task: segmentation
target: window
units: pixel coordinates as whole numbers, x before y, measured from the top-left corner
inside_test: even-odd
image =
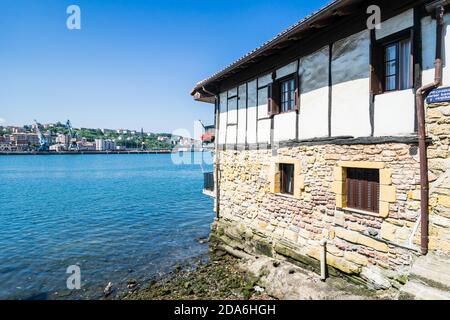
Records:
[[[296,90],[295,85],[295,81],[292,77],[292,79],[286,80],[281,82],[280,85],[280,102],[281,112],[288,112],[294,110],[295,106],[295,92]]]
[[[379,170],[375,169],[360,169],[348,168],[347,171],[346,187],[347,193],[347,207],[350,208],[377,213],[379,213],[379,200],[380,196],[379,177]]]
[[[281,193],[285,194],[294,195],[294,164],[280,164],[280,189]]]
[[[385,91],[405,90],[412,87],[411,52],[411,39],[407,39],[388,44],[384,46],[384,83]]]
[[[269,115],[272,116],[282,113],[299,110],[299,101],[298,97],[299,91],[299,84],[298,75],[290,76],[276,80],[272,83],[268,85],[268,107]]]

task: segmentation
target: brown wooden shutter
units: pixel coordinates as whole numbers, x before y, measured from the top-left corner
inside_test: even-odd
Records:
[[[374,30],[371,31],[371,49],[370,56],[371,66],[370,64],[371,72],[371,94],[376,95],[383,93],[383,77],[384,71],[383,73],[384,64],[383,66],[384,59],[384,55],[382,46],[377,43]]]
[[[376,213],[379,212],[379,195],[380,191],[379,182],[379,174],[376,170],[368,169],[356,169],[348,168],[347,189],[347,207]]]
[[[286,191],[286,177],[284,167],[283,165],[280,165],[280,187],[281,193],[285,193]]]
[[[415,32],[414,28],[411,29],[410,38],[410,47],[411,51],[410,68],[410,83],[411,87],[414,87],[415,73],[415,67],[414,69],[415,62],[415,58],[414,54],[415,50]]]
[[[269,84],[267,88],[268,92],[268,112],[269,116],[272,116],[273,114],[273,83]]]
[[[280,87],[278,82],[274,82],[268,85],[268,112],[269,116],[273,116],[280,113],[279,103],[280,99]]]
[[[299,86],[300,86],[299,76],[297,72],[296,75],[294,77],[295,95],[295,107],[294,107],[297,112],[300,110],[300,90]]]

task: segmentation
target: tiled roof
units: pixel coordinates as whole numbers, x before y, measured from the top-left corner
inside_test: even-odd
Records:
[[[195,89],[200,88],[204,85],[224,75],[232,70],[238,66],[244,63],[249,60],[253,57],[261,53],[270,48],[280,40],[287,37],[312,20],[317,17],[321,14],[328,11],[333,7],[342,3],[345,0],[334,0],[311,14],[305,17],[296,23],[284,30],[268,41],[264,43],[260,46],[248,53],[229,65],[205,79],[197,83],[192,93],[193,94],[195,93]]]

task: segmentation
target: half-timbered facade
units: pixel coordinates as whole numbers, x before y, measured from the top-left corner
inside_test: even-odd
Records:
[[[450,15],[447,1],[378,1],[336,0],[312,15],[304,19],[221,71],[196,85],[192,94],[197,101],[214,103],[216,126],[215,192],[217,220],[215,225],[218,237],[232,247],[252,253],[268,255],[318,267],[324,242],[327,250],[326,261],[329,269],[350,277],[360,279],[375,287],[387,288],[401,281],[416,257],[431,251],[450,255],[450,108],[448,95],[450,83]],[[374,5],[381,9],[381,24],[373,29],[367,21],[376,11]]]

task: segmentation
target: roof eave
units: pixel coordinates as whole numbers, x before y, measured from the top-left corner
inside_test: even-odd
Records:
[[[295,34],[308,29],[315,27],[314,23],[333,14],[332,13],[350,3],[360,2],[356,0],[334,0],[313,14],[301,20],[292,26],[282,32],[258,48],[249,53],[227,67],[208,78],[197,83],[191,93],[193,97],[197,92],[202,91],[203,87],[210,84],[213,82],[218,80],[242,65],[249,62],[267,51],[275,48],[283,42],[287,40]]]

